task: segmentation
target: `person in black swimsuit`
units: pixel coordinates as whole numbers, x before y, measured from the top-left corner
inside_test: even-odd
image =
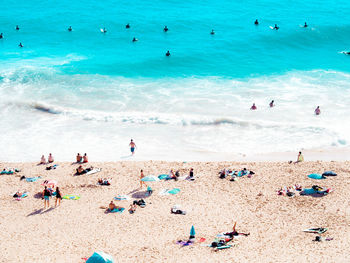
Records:
[[[43,192],[44,200],[44,208],[46,208],[46,203],[48,208],[49,206],[49,201],[51,194],[49,190],[48,190],[46,186],[45,187],[45,188]]]
[[[57,188],[56,186],[56,193],[55,208],[57,206],[57,202],[59,206],[62,199],[62,196],[60,191],[58,186]]]

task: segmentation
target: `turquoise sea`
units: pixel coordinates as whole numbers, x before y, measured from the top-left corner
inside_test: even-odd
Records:
[[[185,1],[67,1],[21,1],[6,1],[0,14],[0,33],[4,34],[0,42],[0,120],[4,128],[0,140],[0,160],[17,160],[34,161],[51,152],[60,160],[72,160],[77,152],[87,152],[92,160],[114,160],[127,159],[129,138],[134,138],[138,147],[136,156],[142,159],[197,160],[210,159],[223,154],[227,157],[239,153],[247,154],[333,147],[347,147],[350,141],[350,120],[348,106],[350,95],[350,57],[340,52],[350,50],[350,2],[341,0],[329,2],[311,1]],[[314,116],[316,105],[321,107],[321,116]],[[249,111],[251,103],[256,103],[258,111]],[[276,107],[270,109],[267,104],[274,99]],[[269,29],[277,23],[279,30]],[[165,25],[169,28],[169,32],[162,32]],[[101,33],[100,28],[106,28],[106,33]],[[171,57],[164,56],[169,49]],[[260,25],[253,25],[256,18]],[[131,42],[135,36],[139,41]],[[308,28],[302,27],[306,21]],[[209,34],[213,28],[215,35]]]

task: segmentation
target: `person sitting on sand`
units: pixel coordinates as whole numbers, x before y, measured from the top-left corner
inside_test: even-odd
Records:
[[[42,155],[41,159],[40,164],[46,164],[46,160],[44,155]]]
[[[194,176],[194,172],[193,168],[191,168],[189,174],[189,178],[193,178]]]
[[[51,153],[50,153],[48,157],[48,161],[49,163],[53,163],[54,161],[54,159]]]
[[[233,227],[233,231],[231,232],[224,233],[224,235],[226,235],[230,237],[232,240],[234,236],[238,236],[240,235],[247,236],[251,234],[249,233],[238,233],[236,230],[236,226],[237,222],[236,221]]]
[[[116,206],[113,201],[114,200],[112,200],[109,205],[108,208],[109,211],[113,211],[115,209],[120,209],[123,207]]]
[[[76,157],[76,162],[79,163],[82,161],[82,157],[79,152]]]
[[[22,192],[18,191],[12,196],[15,198],[19,198],[24,194]]]
[[[62,195],[60,191],[59,187],[56,187],[56,194],[55,206],[56,208],[58,202],[58,206],[59,206],[62,199]]]
[[[297,159],[297,161],[295,163],[303,162],[304,160],[304,156],[303,158],[302,152],[299,152]]]
[[[173,179],[177,181],[178,178],[177,177],[173,170],[171,169],[168,175],[167,181],[168,180]]]
[[[315,110],[315,115],[320,115],[321,112],[319,106],[317,106],[317,108]]]
[[[88,157],[86,153],[85,153],[83,157],[83,163],[88,163]]]
[[[136,211],[137,205],[135,204],[130,204],[130,206],[129,210],[128,210],[130,214],[132,214]]]
[[[251,110],[256,110],[257,108],[254,102],[250,109]]]

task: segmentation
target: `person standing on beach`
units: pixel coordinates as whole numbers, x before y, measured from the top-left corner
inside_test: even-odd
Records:
[[[56,193],[55,208],[57,206],[57,202],[59,206],[62,199],[62,196],[60,191],[58,186],[57,188],[56,186]]]
[[[46,203],[48,208],[49,206],[49,201],[51,194],[49,190],[48,191],[47,186],[45,186],[45,188],[43,192],[44,202],[44,208],[46,208]]]
[[[133,141],[133,140],[132,138],[130,143],[131,144],[129,144],[132,155],[134,155],[135,151],[134,153],[136,146],[136,145]]]
[[[141,180],[145,177],[142,169],[140,172],[140,187],[142,190],[142,186],[145,185],[145,187],[147,187],[146,183],[143,181]]]

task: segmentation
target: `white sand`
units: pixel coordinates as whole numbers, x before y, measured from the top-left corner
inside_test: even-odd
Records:
[[[46,171],[44,166],[38,166],[32,163],[0,163],[0,167],[17,167],[23,171],[18,174],[29,177],[41,175],[43,179],[32,183],[20,181],[18,175],[0,175],[0,216],[1,262],[83,262],[82,257],[87,257],[100,250],[112,255],[116,262],[350,262],[350,200],[349,196],[350,182],[350,162],[307,162],[295,165],[285,163],[268,163],[198,162],[194,163],[158,162],[140,162],[92,163],[93,166],[103,168],[102,172],[92,175],[72,176],[77,166],[70,163],[60,163],[56,170]],[[152,196],[145,199],[147,206],[143,208],[138,208],[135,214],[124,213],[106,214],[99,206],[107,206],[114,196],[139,190],[139,170],[144,169],[146,175],[167,173],[171,167],[187,173],[190,167],[194,167],[195,175],[201,175],[196,181],[173,181],[149,183],[155,192]],[[251,232],[250,236],[239,238],[238,246],[217,252],[211,248],[202,246],[198,243],[182,249],[175,240],[188,238],[191,226],[195,225],[197,241],[201,237],[207,238],[205,244],[211,243],[219,232],[231,231],[234,221],[237,221],[237,230],[244,232]],[[59,181],[59,185],[63,194],[76,194],[81,196],[80,200],[63,200],[61,207],[43,210],[43,200],[35,198],[34,194],[43,190],[41,184],[44,179],[54,179]],[[277,195],[276,191],[279,187],[292,185],[296,183],[309,187],[316,184],[333,188],[334,192],[321,198],[297,195],[293,198]],[[246,167],[256,173],[252,178],[242,178],[235,182],[219,179],[217,174],[224,166],[239,169]],[[315,235],[301,232],[308,227],[325,227],[330,228],[323,237],[334,237],[333,241],[313,242]],[[330,177],[325,180],[314,180],[307,178],[307,174],[316,172],[321,173],[327,170],[332,170],[338,173],[338,177]],[[30,192],[29,197],[17,202],[9,195],[18,190],[26,190]],[[162,188],[180,188],[182,192],[173,196],[159,196],[158,193]],[[187,215],[170,215],[170,208],[175,204],[179,204],[187,211]],[[96,186],[97,179],[101,177],[113,177],[112,186]],[[133,199],[129,201],[115,201],[115,203],[128,208]],[[55,205],[52,198],[50,205]]]

